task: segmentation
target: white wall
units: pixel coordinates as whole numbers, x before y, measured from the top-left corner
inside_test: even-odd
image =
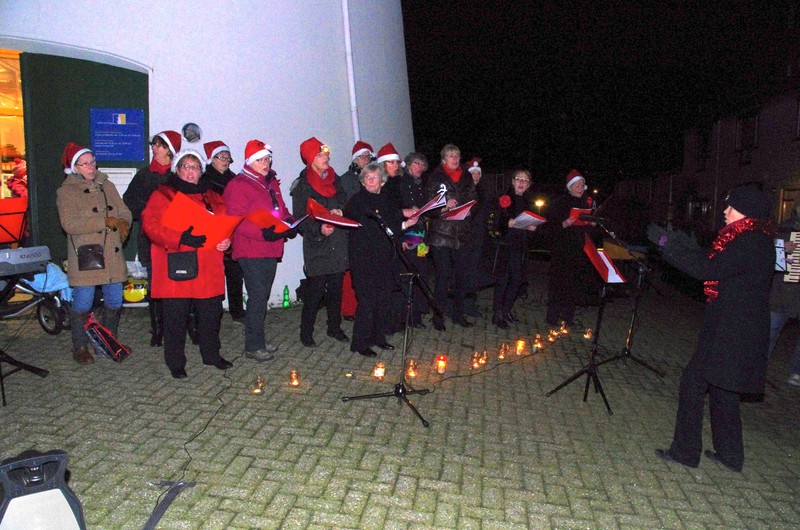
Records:
[[[288,202],[290,184],[302,168],[298,144],[312,135],[333,147],[332,166],[341,174],[347,169],[354,140],[347,75],[341,0],[315,0],[304,2],[285,0],[241,0],[233,2],[203,0],[162,2],[75,0],[0,0],[0,48],[81,58],[147,72],[150,77],[150,134],[166,129],[179,130],[187,121],[198,123],[203,131],[203,141],[222,139],[232,147],[236,171],[241,167],[245,142],[256,137],[274,146],[274,166]],[[400,2],[396,0],[349,0],[349,5],[360,136],[376,148],[391,140],[402,154],[414,149]],[[283,262],[278,268],[272,301],[278,301],[285,283],[293,293],[302,275],[301,239],[288,242]]]

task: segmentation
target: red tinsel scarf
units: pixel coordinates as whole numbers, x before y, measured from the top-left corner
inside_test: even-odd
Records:
[[[712,244],[708,256],[709,259],[713,259],[716,255],[723,251],[728,244],[743,233],[750,231],[760,231],[770,236],[774,236],[774,228],[771,220],[760,220],[749,218],[744,218],[727,225],[721,229]],[[718,295],[718,280],[706,280],[704,283],[704,292],[707,304],[713,302]]]

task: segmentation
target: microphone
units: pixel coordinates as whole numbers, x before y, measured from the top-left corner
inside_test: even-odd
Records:
[[[582,213],[579,214],[579,219],[583,221],[600,223],[604,223],[607,219],[600,217]]]
[[[393,237],[394,235],[393,231],[386,225],[383,219],[377,212],[371,211],[367,211],[366,216],[375,220],[383,229],[389,237]]]

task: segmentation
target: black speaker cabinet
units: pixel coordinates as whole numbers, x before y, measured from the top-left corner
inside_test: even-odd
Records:
[[[15,457],[5,459],[0,465],[0,488],[2,492],[2,503],[0,507],[0,530],[69,529],[77,529],[82,530],[86,528],[80,501],[66,483],[65,475],[67,470],[68,456],[64,450],[55,450],[45,453],[30,449]]]

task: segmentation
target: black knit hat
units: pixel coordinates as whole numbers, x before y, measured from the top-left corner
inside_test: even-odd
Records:
[[[732,189],[725,199],[725,202],[746,217],[758,219],[768,219],[772,217],[773,204],[769,195],[762,191],[755,185],[749,184]]]

